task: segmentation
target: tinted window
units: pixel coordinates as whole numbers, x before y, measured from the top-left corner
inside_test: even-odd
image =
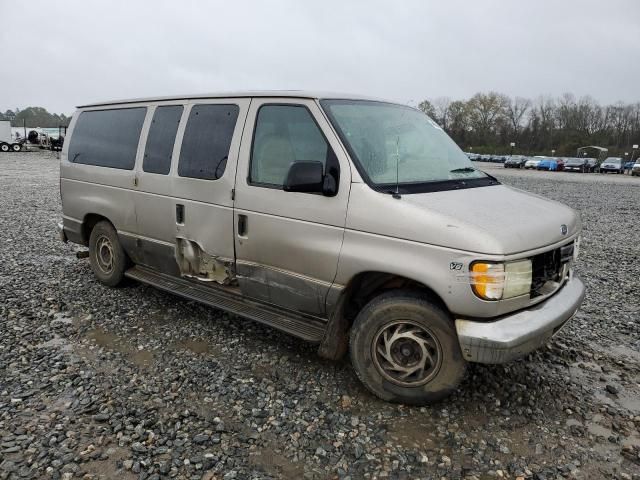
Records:
[[[250,173],[250,182],[278,186],[283,185],[291,163],[298,161],[321,161],[325,166],[327,156],[330,150],[325,139],[310,113],[304,106],[267,105],[260,108],[256,122],[252,151]]]
[[[170,169],[173,148],[178,127],[183,110],[183,106],[177,105],[170,106],[161,106],[156,109],[149,131],[145,151],[143,165],[143,170],[147,172],[161,174],[168,174]]]
[[[139,139],[147,108],[130,108],[128,109],[119,109],[92,111],[85,111],[80,114],[71,137],[68,155],[69,161],[77,163],[130,170],[134,168]]]
[[[204,179],[219,179],[224,173],[231,142],[239,110],[238,105],[194,105],[191,110],[182,143],[178,172],[179,176]]]

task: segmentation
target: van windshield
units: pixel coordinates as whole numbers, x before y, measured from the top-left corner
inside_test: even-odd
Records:
[[[397,184],[405,187],[431,183],[463,183],[466,187],[473,186],[474,180],[479,180],[485,185],[497,183],[494,178],[489,184],[490,177],[474,168],[472,163],[462,151],[436,123],[423,113],[408,106],[372,101],[354,100],[324,100],[320,102],[366,181],[376,187],[391,187]]]

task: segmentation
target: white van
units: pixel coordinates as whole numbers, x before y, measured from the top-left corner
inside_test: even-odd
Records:
[[[572,317],[584,298],[584,286],[571,269],[578,252],[581,223],[576,213],[566,206],[506,186],[476,168],[439,126],[418,110],[389,102],[345,95],[298,92],[252,92],[235,94],[197,95],[109,102],[80,106],[73,117],[61,156],[62,239],[89,246],[91,268],[101,282],[114,287],[127,277],[271,326],[319,345],[320,355],[337,360],[349,350],[358,377],[375,394],[386,400],[420,404],[440,399],[453,391],[462,379],[467,362],[500,363],[519,357],[542,345]]]

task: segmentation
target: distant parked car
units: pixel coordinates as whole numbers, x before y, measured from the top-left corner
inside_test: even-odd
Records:
[[[634,164],[631,171],[631,175],[634,176],[640,176],[640,159],[638,159]]]
[[[566,160],[564,166],[564,170],[567,171],[586,173],[590,170],[590,168],[586,158],[570,158]]]
[[[533,157],[528,159],[525,163],[524,168],[527,169],[537,169],[538,165],[545,158],[541,157]]]
[[[587,164],[589,168],[589,173],[593,173],[599,170],[598,162],[597,159],[593,158],[586,158]]]
[[[504,167],[507,168],[523,168],[525,163],[526,162],[528,158],[520,155],[515,155],[517,156],[511,156],[506,159],[504,163]]]
[[[55,151],[61,151],[63,147],[64,143],[64,138],[65,137],[62,136],[58,137],[51,137],[49,146],[50,150]]]
[[[556,171],[558,170],[558,162],[556,159],[546,158],[548,159],[543,159],[539,161],[537,166],[536,168],[537,170]]]
[[[624,166],[622,158],[618,157],[609,157],[600,165],[600,173],[607,173],[611,172],[620,174],[624,173]]]
[[[627,170],[631,171],[635,163],[635,161],[628,161],[626,163],[625,161],[623,168],[625,174]]]
[[[558,158],[556,159],[557,163],[557,169],[558,171],[562,171],[564,170],[566,158]]]

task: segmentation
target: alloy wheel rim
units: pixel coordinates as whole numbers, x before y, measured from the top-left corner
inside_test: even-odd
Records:
[[[381,375],[387,380],[397,385],[405,387],[414,387],[426,384],[433,379],[438,372],[442,362],[442,349],[436,337],[425,327],[415,322],[408,320],[397,320],[383,326],[375,336],[372,346],[372,354],[376,367]]]
[[[111,241],[105,236],[100,236],[96,243],[96,258],[98,266],[102,272],[106,274],[110,274],[113,270],[114,257],[113,248]]]

